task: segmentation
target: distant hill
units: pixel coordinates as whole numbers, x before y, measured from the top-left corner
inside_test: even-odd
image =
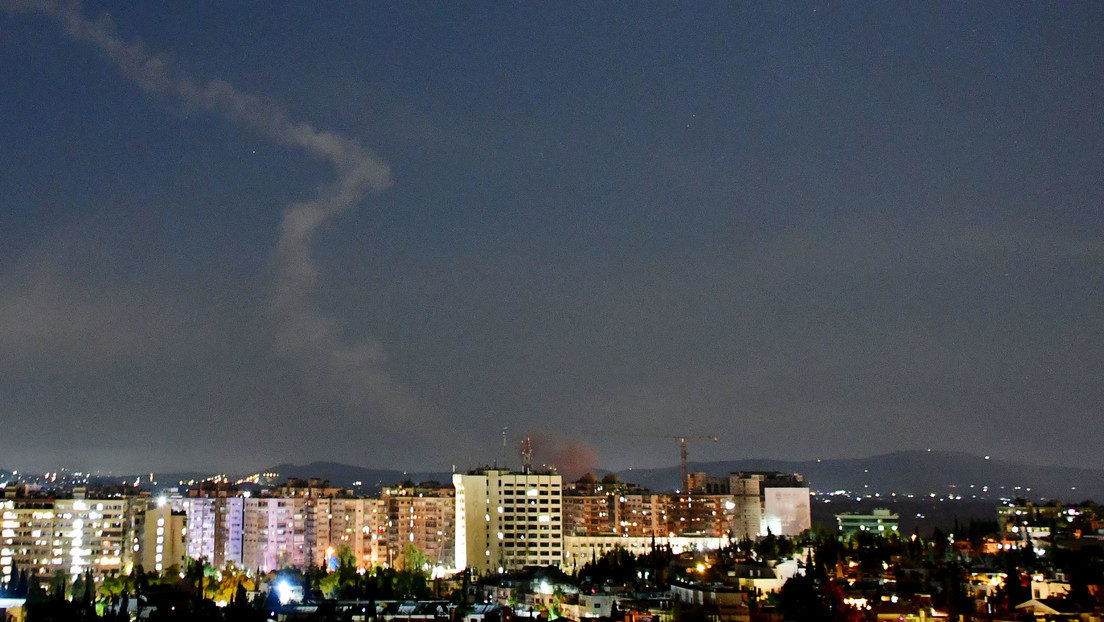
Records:
[[[776,471],[802,474],[813,490],[820,492],[846,491],[852,496],[879,495],[905,495],[945,497],[952,494],[966,500],[1022,497],[1031,500],[1053,499],[1066,502],[1095,501],[1104,503],[1104,470],[1069,467],[1041,466],[1001,460],[992,460],[966,453],[938,451],[903,451],[857,459],[832,459],[805,461],[758,459],[690,463],[690,470],[720,477],[736,471]],[[333,486],[356,489],[360,494],[377,494],[382,487],[408,480],[417,483],[433,480],[449,485],[452,474],[447,472],[409,472],[393,469],[377,469],[332,462],[319,462],[300,465],[286,463],[254,471],[278,473],[277,481],[282,482],[291,477],[328,479]],[[653,469],[630,469],[616,473],[622,481],[635,483],[657,491],[670,491],[679,487],[680,468],[673,466]],[[162,486],[211,477],[210,473],[183,472],[179,473],[155,473],[157,484]],[[104,483],[133,482],[139,476],[144,484],[150,476],[146,475],[98,476],[90,479]],[[0,469],[0,481],[11,476],[10,471]],[[605,470],[594,470],[600,478]],[[230,474],[231,480],[244,476]]]
[[[969,499],[975,496],[981,498],[1020,497],[1028,499],[1053,499],[1075,503],[1088,499],[1104,502],[1104,470],[1067,467],[1043,466],[989,459],[960,452],[926,451],[902,451],[867,458],[796,461],[753,459],[689,464],[691,472],[705,472],[715,477],[738,471],[777,471],[803,474],[812,489],[820,492],[845,491],[858,495],[873,494],[954,495]],[[680,470],[677,466],[657,469],[634,469],[618,472],[623,481],[637,483],[655,490],[673,490],[679,486]]]
[[[335,487],[354,489],[361,494],[377,495],[382,487],[395,485],[403,481],[418,483],[435,480],[447,485],[451,483],[451,472],[407,472],[391,469],[375,469],[333,462],[318,461],[302,465],[286,463],[257,470],[251,473],[276,473],[275,483],[283,483],[289,478],[328,480]],[[185,472],[153,472],[155,488],[176,486],[180,482],[202,481],[219,475],[212,472],[189,471]],[[129,485],[137,481],[144,487],[150,487],[150,473],[132,474],[91,475],[87,477],[87,484],[113,486],[123,484]],[[17,479],[30,483],[43,484],[35,478],[41,474],[27,474],[21,473]],[[249,475],[249,473],[227,473],[221,474],[232,482]],[[12,477],[10,471],[0,470],[0,483]]]
[[[161,472],[153,473],[155,483],[159,486],[174,486],[181,482],[198,481],[213,477],[215,473],[192,471],[183,472]],[[142,485],[149,485],[150,472],[145,474],[101,475],[95,475],[89,476],[89,482],[94,484],[107,485],[130,484],[137,480]]]

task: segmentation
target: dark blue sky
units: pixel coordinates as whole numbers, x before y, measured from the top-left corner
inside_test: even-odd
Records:
[[[512,463],[520,435],[535,434],[538,459],[618,468],[676,463],[676,443],[617,433],[717,435],[721,442],[691,446],[692,459],[842,457],[929,446],[1034,462],[1104,467],[1104,211],[1104,7],[1098,3],[414,3],[95,3],[76,10],[3,0],[0,33],[0,467],[117,469],[246,468],[319,459],[410,469],[467,467],[501,458],[501,428],[507,425]]]

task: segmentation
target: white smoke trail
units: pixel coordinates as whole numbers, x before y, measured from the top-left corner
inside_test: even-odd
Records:
[[[319,188],[312,199],[285,207],[275,259],[278,277],[272,305],[278,322],[277,351],[297,362],[309,381],[328,395],[336,396],[348,410],[392,430],[414,431],[440,439],[449,433],[436,415],[424,407],[382,367],[385,356],[378,342],[347,344],[339,334],[338,323],[318,309],[310,299],[318,283],[318,271],[311,252],[314,233],[329,220],[355,206],[367,192],[379,192],[391,186],[390,166],[352,139],[293,121],[280,106],[239,90],[222,80],[200,81],[173,71],[168,59],[150,52],[142,43],[123,41],[107,18],[86,19],[78,3],[53,0],[1,0],[0,7],[10,13],[35,13],[45,15],[62,25],[70,38],[96,47],[147,94],[177,99],[184,106],[208,111],[251,128],[283,145],[302,149],[315,158],[333,164],[337,178]]]

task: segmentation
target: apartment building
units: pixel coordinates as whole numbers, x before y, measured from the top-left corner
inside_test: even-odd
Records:
[[[170,500],[173,509],[186,515],[186,555],[191,558],[203,558],[216,567],[231,563],[243,568],[268,571],[290,566],[301,567],[336,563],[336,556],[342,545],[348,546],[356,557],[358,567],[368,568],[389,563],[386,500],[323,495],[345,494],[339,489],[289,485],[279,490],[287,493],[281,496],[246,496],[224,490],[214,497],[175,497]],[[417,528],[432,524],[434,533],[439,530],[440,514],[418,506]],[[438,542],[423,542],[430,551],[448,545]],[[449,498],[447,521],[454,509]],[[445,540],[452,541],[450,532]]]
[[[615,535],[628,538],[666,536],[670,530],[668,513],[671,503],[669,495],[654,493],[634,484],[623,483],[610,476],[600,482],[589,474],[565,488],[563,495],[563,520],[565,536],[596,536]]]
[[[516,473],[494,469],[454,475],[456,518],[456,568],[469,567],[480,573],[504,572],[530,565],[558,565],[562,563],[563,528],[562,523],[562,477],[555,474]]]
[[[124,572],[124,567],[133,562],[131,507],[136,500],[132,498],[85,499],[80,491],[70,499],[60,499],[13,496],[0,499],[0,576],[9,576],[13,563],[21,570],[46,578],[58,571],[74,576],[90,571],[97,577],[116,576]]]
[[[811,509],[809,488],[801,475],[776,472],[742,472],[729,474],[729,491],[731,498],[730,535],[734,539],[765,537],[768,533],[778,536],[795,536],[811,528]]]
[[[669,533],[669,495],[645,492],[619,494],[616,506],[617,511],[615,518],[618,533],[623,537],[652,537],[664,535]]]
[[[588,536],[607,535],[616,533],[614,525],[614,514],[610,506],[610,496],[606,494],[565,494],[562,499],[563,513],[563,527],[565,535],[578,536]]]
[[[220,568],[230,563],[241,567],[243,563],[244,527],[245,517],[245,498],[238,496],[228,496],[224,493],[219,496],[207,497],[175,497],[170,500],[172,509],[186,515],[186,553],[189,558],[204,559],[213,566]]]
[[[318,498],[312,508],[315,528],[314,561],[315,565],[335,567],[337,560],[336,554],[342,546],[348,546],[354,555],[360,568],[369,568],[387,563],[387,511],[385,501],[380,498]]]
[[[286,567],[306,568],[314,560],[315,544],[315,525],[313,504],[308,497],[280,497],[252,498],[244,499],[244,510],[242,556],[243,567],[266,572]]]
[[[455,492],[452,486],[431,485],[386,487],[382,492],[382,498],[387,508],[387,552],[391,565],[401,568],[407,547],[413,545],[426,556],[428,563],[432,566],[441,565],[451,567],[455,558],[455,533],[456,511]]]
[[[688,494],[669,495],[667,530],[669,535],[688,537],[726,537],[729,532],[729,513],[731,509],[731,497],[727,495]]]
[[[183,570],[187,556],[187,516],[183,511],[175,510],[167,503],[161,503],[143,511],[135,531],[138,543],[135,548],[136,560],[147,571],[161,572],[174,566]]]

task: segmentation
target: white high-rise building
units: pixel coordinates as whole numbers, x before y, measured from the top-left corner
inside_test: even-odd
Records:
[[[468,568],[484,573],[509,571],[532,565],[539,566],[559,565],[562,561],[563,534],[562,521],[562,477],[554,474],[525,474],[489,469],[482,472],[452,475],[456,494],[456,565],[457,569]]]
[[[203,558],[219,569],[230,563],[244,569],[269,571],[287,567],[303,567],[329,564],[343,545],[348,546],[356,557],[358,567],[366,568],[387,563],[386,540],[387,511],[383,501],[375,499],[303,496],[255,497],[236,496],[173,498],[172,507],[187,513],[187,556],[196,559]]]
[[[729,480],[729,491],[732,496],[730,514],[730,536],[737,540],[748,538],[753,539],[765,536],[769,533],[778,536],[795,536],[811,528],[810,490],[801,475],[772,472],[730,473]]]
[[[204,497],[172,498],[172,507],[187,514],[187,556],[194,559],[204,559],[217,568],[223,568],[228,562],[240,566],[243,562],[244,518],[244,498],[236,496],[218,496],[214,497]]]
[[[243,546],[243,566],[250,569],[258,568],[265,572],[286,567],[306,568],[313,560],[314,538],[313,507],[308,508],[308,498],[304,497],[245,498]]]

